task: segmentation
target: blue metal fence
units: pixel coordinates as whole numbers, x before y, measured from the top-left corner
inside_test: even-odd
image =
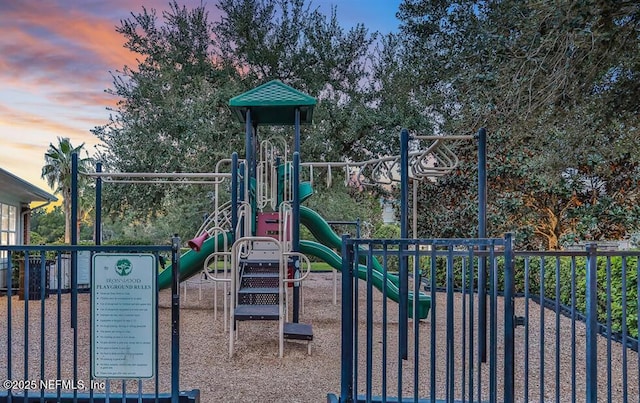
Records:
[[[637,338],[640,328],[637,318],[640,296],[638,252],[599,251],[594,244],[579,252],[514,252],[509,235],[503,239],[435,240],[377,240],[343,239],[342,371],[340,396],[329,395],[328,400],[345,402],[454,401],[526,402],[531,401],[639,401],[640,360],[637,350]],[[416,293],[426,293],[431,299],[431,309],[427,319],[409,321],[407,355],[403,355],[402,315],[401,304],[387,303],[388,290],[373,291],[373,281],[359,282],[358,277],[375,278],[374,270],[385,267],[381,275],[385,281],[395,281],[403,263],[407,265],[409,288],[407,303],[416,313]],[[481,298],[479,267],[486,267],[487,295]],[[486,298],[487,324],[481,321],[480,300]],[[486,358],[480,343],[487,335]]]
[[[515,266],[517,303],[515,313],[519,325],[515,330],[515,344],[518,348],[516,373],[515,398],[519,401],[578,401],[639,402],[640,362],[638,356],[638,311],[640,291],[638,281],[640,251],[600,251],[594,243],[581,251],[535,252],[516,252]]]
[[[513,349],[497,331],[497,322],[513,322],[513,316],[498,310],[498,282],[511,281],[512,277],[498,276],[497,256],[503,256],[503,262],[513,262],[510,237],[503,239],[459,240],[363,240],[344,237],[343,242],[342,331],[342,371],[340,401],[421,401],[421,399],[455,401],[510,401],[509,392],[498,387],[498,373],[503,380],[505,372],[512,373],[513,356],[508,352]],[[487,262],[489,290],[489,327],[479,324],[478,305],[478,263],[481,258]],[[407,273],[408,293],[405,305],[386,302],[400,280],[395,273]],[[409,326],[400,326],[401,318],[419,312],[420,297],[412,298],[425,293],[430,299],[430,312],[427,320],[412,320]],[[479,354],[478,342],[483,331],[489,332],[490,345],[487,363]],[[373,280],[360,285],[357,275],[369,279],[382,276],[381,294],[373,291]],[[512,306],[513,295],[507,293],[506,297],[500,297],[501,308]],[[381,267],[387,268],[379,275],[373,272]],[[508,273],[511,269],[508,263],[503,271]],[[399,312],[406,306],[408,312]],[[512,302],[504,305],[504,299]],[[407,335],[401,334],[406,327]]]
[[[155,351],[154,376],[148,380],[135,379],[123,380],[93,379],[91,373],[90,341],[91,335],[91,290],[78,292],[77,253],[152,253],[157,261],[160,255],[171,255],[173,269],[178,269],[179,238],[174,238],[172,245],[164,246],[0,246],[0,264],[4,267],[5,287],[0,295],[0,378],[3,382],[0,392],[0,402],[104,402],[108,401],[131,402],[199,402],[198,392],[180,393],[179,388],[179,303],[177,271],[174,271],[170,313],[166,310],[159,315],[155,305]],[[66,287],[62,267],[65,254],[71,258],[71,284]],[[159,352],[171,351],[170,358]]]

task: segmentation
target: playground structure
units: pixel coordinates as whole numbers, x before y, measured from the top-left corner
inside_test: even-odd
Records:
[[[180,262],[180,279],[184,280],[199,273],[222,287],[223,295],[230,294],[230,300],[224,299],[223,319],[226,330],[229,322],[229,355],[233,355],[239,321],[268,320],[278,321],[279,335],[279,356],[283,355],[284,339],[307,341],[310,347],[313,336],[311,325],[300,322],[300,312],[303,301],[302,286],[310,270],[309,255],[321,259],[337,270],[342,270],[342,258],[336,251],[341,250],[342,240],[320,214],[300,204],[313,194],[312,184],[315,172],[325,169],[328,185],[332,184],[332,170],[344,169],[344,176],[356,186],[397,183],[404,186],[409,182],[400,175],[417,180],[440,176],[457,167],[457,156],[446,146],[446,141],[472,138],[472,136],[427,136],[415,139],[431,140],[429,147],[406,152],[406,156],[386,156],[362,162],[300,162],[300,125],[311,123],[316,100],[274,79],[228,101],[232,112],[245,127],[245,159],[240,159],[236,153],[216,164],[215,172],[202,174],[95,173],[103,182],[169,183],[178,179],[183,183],[209,183],[214,186],[213,209],[189,243],[192,250],[182,255]],[[416,295],[417,318],[426,318],[430,308],[430,298],[424,294],[410,292],[399,274],[384,274],[385,268],[376,262],[374,271],[368,275],[365,264],[359,267],[360,279],[371,277],[377,289],[384,290],[388,298],[403,304],[402,295],[408,295],[407,315],[414,315],[412,301]],[[293,139],[275,138],[258,141],[259,128],[266,125],[293,126]],[[170,269],[160,273],[158,284],[161,289],[171,285]],[[305,225],[317,241],[300,240],[300,225]],[[223,185],[228,185],[232,191],[228,200],[219,196]],[[303,169],[310,182],[301,181]],[[216,305],[218,289],[216,285],[214,299]],[[213,307],[217,320],[217,306]]]

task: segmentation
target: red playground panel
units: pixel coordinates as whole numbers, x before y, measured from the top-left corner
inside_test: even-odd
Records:
[[[278,212],[259,212],[257,215],[257,223],[256,236],[266,236],[278,239],[280,238],[280,217]],[[286,239],[291,241],[291,223],[289,222],[287,226],[287,234]]]

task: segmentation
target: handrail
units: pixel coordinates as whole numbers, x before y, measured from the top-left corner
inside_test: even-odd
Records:
[[[301,296],[300,300],[303,313],[304,313],[304,294],[302,285],[304,280],[307,278],[311,271],[311,265],[310,261],[306,255],[302,253],[298,252],[289,251],[283,253],[283,260],[288,262],[288,257],[294,256],[299,258],[303,260],[306,265],[306,269],[303,275],[297,278],[290,279],[285,277],[286,278],[281,279],[285,286],[286,291],[289,283],[299,283],[294,285],[294,287],[300,286],[300,296]],[[285,292],[285,305],[288,306],[288,293]],[[288,309],[285,314],[286,316],[286,320],[288,320]]]
[[[310,273],[311,269],[311,265],[310,261],[306,255],[302,253],[290,251],[291,252],[285,252],[284,251],[283,256],[295,256],[301,258],[305,261],[307,268],[307,269],[304,274],[300,277],[292,279],[285,278],[283,281],[286,284],[294,282],[301,282],[305,280],[307,278]]]
[[[245,201],[240,203],[238,210],[238,221],[235,229],[234,230],[235,238],[241,238],[241,234],[251,234],[251,225],[252,209],[251,204],[247,201]],[[245,226],[241,226],[242,223]]]
[[[224,257],[223,262],[223,272],[226,273],[228,272],[227,260],[226,257],[231,256],[230,252],[216,252],[209,255],[206,259],[204,263],[204,267],[203,271],[207,278],[215,282],[229,282],[232,280],[229,278],[221,278],[217,277],[217,273],[218,269],[217,264],[218,263],[217,258],[221,256]],[[212,258],[217,259],[213,262],[216,263],[214,270],[215,275],[211,275],[211,271],[206,269]]]
[[[260,145],[260,157],[258,162],[256,175],[257,181],[255,189],[256,191],[256,203],[258,208],[261,209],[267,205],[269,201],[267,195],[270,193],[267,187],[270,182],[269,179],[272,164],[268,155],[272,153],[270,149],[271,143],[265,140]]]
[[[258,208],[262,209],[269,204],[273,210],[277,207],[277,195],[278,181],[277,168],[274,161],[279,157],[283,159],[280,161],[286,165],[287,147],[286,141],[280,138],[262,141],[260,147],[260,159],[257,166],[258,170],[257,175],[258,182],[256,185],[256,197]],[[280,140],[284,145],[284,152],[283,154],[271,140]]]
[[[217,322],[217,310],[218,302],[217,304],[218,296],[217,290],[218,288],[217,283],[223,283],[223,321],[224,331],[227,331],[227,322],[228,318],[227,315],[228,309],[227,288],[227,284],[231,282],[231,277],[225,277],[222,278],[218,277],[218,258],[222,257],[223,266],[222,271],[226,276],[230,271],[230,262],[231,252],[214,252],[205,259],[203,272],[208,280],[214,281],[214,322]],[[214,276],[208,269],[211,259],[214,259]]]
[[[292,208],[290,202],[282,202],[279,208],[279,239],[283,246],[283,250],[286,252],[290,251],[292,247],[292,242],[289,238],[289,227],[292,215]]]

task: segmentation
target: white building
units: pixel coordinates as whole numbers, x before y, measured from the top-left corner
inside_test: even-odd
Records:
[[[57,200],[55,196],[42,190],[26,181],[1,168],[0,169],[0,245],[24,245],[29,244],[30,213],[34,210],[41,208]],[[7,251],[0,251],[0,287],[4,287],[6,283],[7,255]]]

